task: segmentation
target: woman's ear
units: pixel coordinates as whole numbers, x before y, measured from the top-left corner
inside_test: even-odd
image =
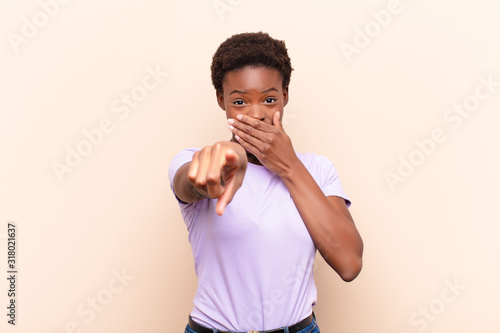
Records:
[[[283,99],[284,103],[283,106],[286,106],[288,102],[289,98],[289,90],[288,85],[287,87],[283,89]]]
[[[216,91],[216,96],[218,104],[219,105],[221,109],[225,111],[225,106],[224,101],[223,92]]]

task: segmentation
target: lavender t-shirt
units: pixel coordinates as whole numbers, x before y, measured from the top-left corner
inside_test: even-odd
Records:
[[[249,163],[242,185],[226,208],[222,216],[218,216],[215,211],[216,199],[205,199],[192,204],[179,201],[181,212],[187,227],[198,279],[198,286],[191,315],[195,321],[205,326],[230,331],[268,330],[291,325],[310,315],[318,297],[313,275],[313,266],[316,248],[285,185],[279,177],[263,166]],[[333,165],[326,157],[310,154],[296,154],[316,181],[326,196],[340,196],[350,203],[342,188],[338,174]],[[169,168],[169,177],[172,190],[174,175],[181,166],[190,161],[197,148],[182,150],[172,161]]]

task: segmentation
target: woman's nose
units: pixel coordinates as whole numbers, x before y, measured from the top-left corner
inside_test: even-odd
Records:
[[[258,105],[253,105],[255,106],[252,106],[249,114],[248,115],[254,118],[256,118],[262,121],[264,121],[265,117],[265,111],[262,106]]]

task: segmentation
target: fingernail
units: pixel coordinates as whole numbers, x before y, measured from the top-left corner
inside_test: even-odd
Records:
[[[234,127],[232,126],[228,126],[228,129],[231,131],[235,130],[234,129]]]
[[[230,118],[226,120],[228,121],[227,122],[232,125],[234,123],[234,119]]]
[[[237,115],[237,117],[235,117],[239,120],[242,120],[243,116],[241,115]]]

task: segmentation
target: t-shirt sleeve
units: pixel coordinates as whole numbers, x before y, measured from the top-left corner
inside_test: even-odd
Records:
[[[181,151],[173,158],[169,166],[168,174],[169,176],[170,186],[173,192],[173,181],[176,173],[181,166],[191,161],[194,154],[198,149],[194,148],[190,148]]]
[[[351,202],[345,193],[338,173],[333,164],[327,157],[323,156],[317,156],[316,158],[318,163],[320,167],[320,179],[318,183],[320,187],[326,196],[337,196],[342,197],[345,201],[347,207],[351,206]]]
[[[179,204],[183,218],[189,231],[192,223],[196,217],[198,211],[198,207],[206,200],[202,200],[197,202],[191,203],[186,203],[179,199],[175,194],[173,187],[173,182],[175,175],[180,167],[185,164],[191,161],[193,156],[195,152],[199,150],[198,148],[188,148],[180,152],[174,157],[169,166],[168,174],[169,174],[170,187],[173,193]]]

